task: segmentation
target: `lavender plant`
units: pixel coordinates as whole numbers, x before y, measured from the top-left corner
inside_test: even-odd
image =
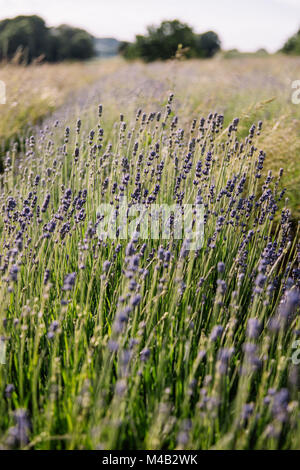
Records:
[[[22,155],[15,144],[7,154],[0,198],[1,208],[1,340],[5,347],[5,364],[0,365],[0,442],[2,448],[69,449],[294,449],[300,448],[299,367],[292,360],[294,344],[300,334],[299,316],[300,260],[297,231],[292,225],[280,181],[282,174],[263,173],[266,154],[258,148],[257,136],[262,130],[263,122],[253,123],[245,139],[239,139],[239,118],[224,129],[224,116],[216,113],[192,120],[190,127],[180,127],[180,118],[172,110],[174,98],[171,93],[164,109],[146,113],[139,109],[133,120],[122,115],[113,126],[107,125],[102,107],[69,125],[57,122],[27,140]],[[104,203],[109,204],[116,215],[125,196],[131,209],[141,203],[148,208],[155,204],[200,205],[204,207],[204,242],[201,249],[189,250],[188,241],[173,236],[141,239],[138,225],[129,239],[121,238],[118,230],[114,239],[101,237],[98,228],[103,216],[97,209]]]

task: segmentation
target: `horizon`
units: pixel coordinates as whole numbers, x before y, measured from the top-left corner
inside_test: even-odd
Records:
[[[150,2],[138,0],[130,0],[126,2],[119,0],[110,0],[109,4],[102,0],[86,0],[83,5],[81,1],[61,0],[53,0],[50,5],[47,0],[27,0],[25,5],[21,0],[12,0],[7,4],[4,0],[0,0],[0,20],[17,16],[35,14],[42,17],[48,26],[54,27],[64,23],[84,29],[97,38],[113,38],[123,41],[133,41],[137,34],[145,34],[148,25],[158,25],[161,21],[176,19],[189,24],[197,34],[210,30],[216,31],[222,42],[222,48],[226,50],[237,49],[243,52],[253,52],[262,48],[272,53],[278,51],[289,37],[296,33],[300,26],[300,2],[296,0],[234,0],[212,0],[208,3],[204,0],[186,0],[184,4],[166,0],[162,3],[157,0]]]

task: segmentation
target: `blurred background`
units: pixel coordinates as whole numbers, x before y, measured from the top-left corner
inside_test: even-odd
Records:
[[[179,43],[186,49],[186,55],[190,57],[210,57],[221,49],[233,53],[244,52],[273,53],[282,49],[289,53],[300,53],[300,37],[298,33],[300,18],[300,2],[296,0],[215,0],[188,0],[184,2],[169,0],[160,1],[130,0],[126,1],[118,0],[88,0],[84,2],[67,0],[54,0],[50,2],[42,0],[13,0],[8,2],[0,0],[0,56],[2,60],[12,58],[16,53],[23,54],[23,60],[29,62],[37,58],[53,62],[69,59],[88,59],[94,56],[103,57],[113,56],[120,52],[128,58],[140,57],[146,60],[165,59],[173,56]]]

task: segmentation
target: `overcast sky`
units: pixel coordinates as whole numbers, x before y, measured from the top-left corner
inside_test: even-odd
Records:
[[[0,0],[0,18],[12,17],[21,14],[37,14],[43,17],[49,25],[53,26],[63,23],[68,23],[74,26],[83,27],[97,37],[110,36],[125,40],[130,40],[134,39],[135,34],[144,33],[147,24],[158,24],[161,20],[177,18],[188,23],[194,27],[195,31],[200,33],[211,29],[216,31],[221,38],[223,47],[227,49],[236,48],[245,51],[252,51],[262,47],[267,48],[271,52],[277,50],[290,35],[300,28],[300,0]]]

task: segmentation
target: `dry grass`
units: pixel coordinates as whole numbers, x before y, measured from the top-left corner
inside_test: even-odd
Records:
[[[35,64],[27,67],[19,65],[9,64],[4,64],[0,65],[0,80],[4,81],[6,85],[6,105],[1,105],[0,135],[0,139],[5,141],[16,136],[28,126],[34,125],[58,107],[62,105],[69,96],[73,93],[106,75],[113,72],[120,65],[113,61],[106,61],[105,64],[102,62],[59,64]]]
[[[144,64],[137,62],[128,64],[120,59],[94,62],[83,64],[34,65],[27,67],[12,65],[3,65],[0,69],[0,79],[7,83],[7,105],[1,106],[0,139],[6,141],[22,131],[26,126],[34,124],[66,102],[73,121],[86,103],[88,91],[93,97],[93,104],[97,98],[105,105],[106,119],[113,120],[117,117],[120,109],[126,109],[128,114],[135,112],[138,106],[146,110],[154,110],[163,105],[169,91],[174,91],[176,98],[176,107],[175,112],[179,112],[186,125],[192,120],[213,111],[224,113],[226,125],[236,116],[241,118],[240,137],[246,136],[251,124],[261,119],[264,123],[263,132],[258,143],[267,153],[267,168],[277,172],[282,166],[286,171],[282,182],[286,187],[295,216],[300,214],[299,192],[300,184],[300,107],[292,103],[292,81],[300,79],[300,58],[295,57],[273,56],[269,57],[249,57],[226,60],[221,58],[206,61],[194,60],[190,61]],[[72,108],[73,98],[81,88],[79,104]]]

